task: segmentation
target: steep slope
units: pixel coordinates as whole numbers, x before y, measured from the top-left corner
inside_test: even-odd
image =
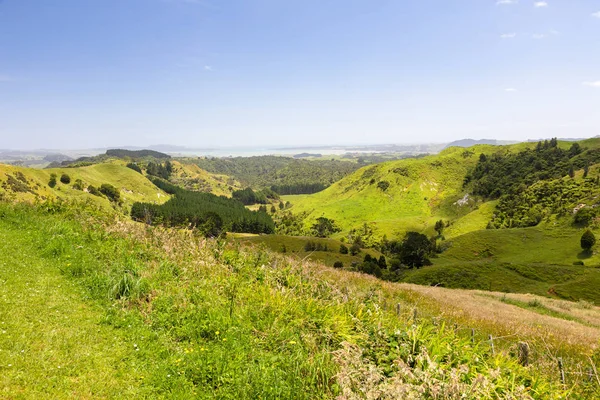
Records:
[[[87,193],[88,185],[98,187],[104,184],[110,184],[118,189],[125,206],[128,207],[136,201],[143,201],[161,204],[168,200],[170,196],[155,186],[143,175],[125,166],[124,163],[115,161],[96,164],[82,167],[46,169],[42,170],[4,165],[0,164],[0,194],[6,197],[31,202],[54,198],[91,201],[102,207],[112,207],[108,199]],[[61,174],[67,174],[70,179],[70,184],[65,184],[60,181]],[[50,188],[49,182],[52,174],[56,175],[56,187]],[[74,185],[79,178],[82,182],[83,190],[74,189]]]
[[[353,228],[359,228],[366,222],[374,229],[376,236],[399,236],[404,232],[410,230],[421,231],[433,225],[436,218],[456,218],[471,211],[473,205],[466,201],[464,206],[454,204],[465,196],[462,188],[464,177],[469,169],[477,163],[479,153],[495,151],[498,147],[481,145],[467,150],[460,148],[451,148],[433,156],[389,162],[363,168],[338,182],[322,192],[307,196],[286,196],[285,200],[292,202],[292,212],[297,213],[308,212],[307,225],[311,224],[317,217],[324,216],[335,220],[342,229],[341,236]]]
[[[233,191],[242,189],[242,185],[236,180],[226,175],[210,173],[193,164],[185,162],[172,161],[173,167],[173,173],[169,180],[173,183],[188,190],[195,191],[212,193],[218,196],[222,196],[231,197]]]

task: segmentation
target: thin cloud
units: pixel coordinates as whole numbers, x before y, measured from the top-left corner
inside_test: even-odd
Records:
[[[534,3],[534,7],[538,8],[547,7],[548,5],[549,4],[545,1],[538,1]]]
[[[6,75],[0,74],[0,82],[10,82],[14,80],[10,77],[11,76]]]
[[[593,81],[591,82],[584,82],[583,85],[590,87],[596,88],[600,88],[600,81]]]
[[[548,35],[544,34],[537,33],[532,35],[532,38],[538,40],[543,39],[547,37],[547,36]]]
[[[519,91],[515,88],[507,88],[503,90],[506,92],[515,92]]]
[[[205,65],[204,68],[205,71],[213,71],[213,67],[209,65]]]
[[[592,15],[592,17],[599,18],[600,18],[600,11],[599,11],[597,12],[596,12],[590,15]]]
[[[500,35],[500,38],[505,39],[512,39],[516,37],[518,35],[515,33],[507,33]]]
[[[518,4],[518,0],[497,0],[496,5],[509,5]]]

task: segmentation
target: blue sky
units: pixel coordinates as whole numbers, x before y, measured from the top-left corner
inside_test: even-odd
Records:
[[[165,143],[194,146],[227,146],[444,142],[465,137],[521,140],[544,137],[586,137],[600,135],[600,2],[593,0],[342,0],[0,0],[0,148],[74,148]]]

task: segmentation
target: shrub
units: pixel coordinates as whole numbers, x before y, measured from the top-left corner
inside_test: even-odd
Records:
[[[81,190],[81,192],[84,188],[84,184],[82,180],[81,179],[77,179],[73,185],[73,188],[77,190]]]
[[[360,246],[356,243],[355,243],[350,247],[350,251],[351,255],[355,255],[359,254],[361,250]]]
[[[389,187],[390,185],[391,184],[387,181],[380,181],[377,185],[377,187],[381,190],[385,192]]]
[[[105,184],[101,185],[99,189],[100,193],[104,194],[110,201],[117,202],[117,203],[121,201],[120,193],[117,188],[110,184]]]
[[[588,229],[583,234],[580,241],[581,246],[584,251],[588,251],[595,245],[596,241],[595,235]]]
[[[140,167],[135,163],[128,163],[126,166],[131,169],[139,173],[142,173],[142,171]]]
[[[586,264],[583,261],[579,260],[572,263],[574,264],[572,265],[577,266],[583,266]]]
[[[340,248],[339,252],[342,254],[348,254],[349,250],[348,247],[343,244],[341,246],[340,244]]]
[[[64,184],[69,184],[71,181],[70,175],[63,173],[60,178],[60,181]]]
[[[574,222],[579,225],[588,226],[596,216],[596,213],[594,209],[586,207],[579,209],[574,218]]]
[[[57,175],[53,173],[50,176],[50,178],[48,184],[49,187],[54,188],[56,186],[57,180],[56,181]]]
[[[343,268],[343,266],[344,266],[342,262],[338,260],[338,261],[335,262],[333,266],[334,268],[339,269]]]
[[[89,185],[87,189],[88,193],[89,193],[93,195],[101,197],[102,195],[100,191],[95,186],[91,185]]]

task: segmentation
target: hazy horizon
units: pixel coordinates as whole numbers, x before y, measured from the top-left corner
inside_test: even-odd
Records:
[[[408,3],[385,0],[276,1],[272,0],[105,0],[101,2],[8,0],[0,2],[0,147],[15,149],[63,148],[80,149],[113,147],[114,143],[129,143],[133,146],[167,143],[192,147],[262,147],[428,143],[445,143],[464,138],[523,141],[543,137],[592,137],[600,134],[600,53],[595,51],[600,33],[600,5],[593,1],[435,0]]]

